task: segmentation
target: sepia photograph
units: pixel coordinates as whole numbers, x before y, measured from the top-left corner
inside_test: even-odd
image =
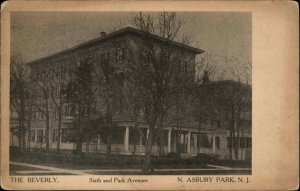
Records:
[[[12,12],[11,17],[10,114],[10,175],[79,175],[84,174],[105,175],[115,174],[184,175],[251,174],[251,120],[252,99],[251,72],[251,13],[193,12],[108,12],[104,13],[60,12]]]
[[[296,24],[299,19],[299,7],[291,1],[113,1],[36,1],[12,0],[1,4],[1,111],[0,115],[1,129],[1,168],[0,187],[6,190],[297,190],[299,186],[299,28]]]

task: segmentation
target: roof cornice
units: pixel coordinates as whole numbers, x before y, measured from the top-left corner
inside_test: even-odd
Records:
[[[43,57],[27,63],[28,65],[32,65],[40,62],[44,60],[54,58],[61,55],[69,53],[76,50],[80,48],[91,46],[96,43],[98,43],[102,41],[104,41],[110,38],[128,33],[137,34],[143,36],[147,36],[154,39],[161,41],[168,42],[180,47],[188,50],[196,54],[200,54],[204,52],[203,50],[193,47],[174,41],[169,41],[168,39],[140,30],[130,27],[126,27],[124,28],[119,30],[108,34],[104,37],[99,37],[88,41],[77,45],[73,47],[60,51],[45,57]]]

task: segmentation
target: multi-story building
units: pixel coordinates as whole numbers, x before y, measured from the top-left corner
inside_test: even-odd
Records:
[[[61,84],[74,78],[74,73],[80,59],[88,55],[96,56],[101,61],[115,65],[121,72],[122,66],[129,56],[126,44],[139,42],[139,38],[146,38],[158,43],[171,43],[173,47],[184,52],[188,56],[187,69],[195,74],[195,58],[197,54],[202,54],[202,50],[173,41],[166,42],[164,38],[129,27],[109,34],[102,32],[100,37],[74,47],[40,59],[28,63],[31,69],[31,74],[33,81],[39,82],[35,86],[41,85],[46,78],[43,85],[50,87],[40,91],[40,95],[36,95],[36,103],[42,103],[40,109],[33,109],[30,121],[30,137],[27,138],[27,143],[32,148],[45,148],[46,115],[43,111],[45,100],[39,99],[46,95],[47,99],[47,109],[49,112],[49,130],[50,149],[56,149],[57,141],[60,140],[60,146],[61,150],[74,150],[77,146],[69,135],[72,130],[72,122],[77,111],[74,104],[66,102],[62,105],[61,136],[58,138],[58,123],[60,115],[57,108],[57,104],[60,100],[62,92]],[[225,93],[223,89],[227,89],[236,85],[244,87],[246,85],[232,81],[223,81],[221,82],[207,82],[199,86],[199,89],[207,89],[212,99],[216,100],[213,108],[217,108],[221,117],[216,117],[216,115],[210,115],[202,122],[200,127],[191,109],[186,115],[185,119],[181,120],[180,126],[172,117],[165,121],[163,134],[165,153],[180,151],[187,156],[196,155],[200,150],[200,153],[217,154],[224,158],[228,157],[232,133],[239,134],[239,143],[241,148],[251,148],[251,104],[247,106],[248,110],[240,117],[240,124],[244,124],[245,128],[240,128],[239,133],[231,131],[228,124],[229,118],[226,118],[226,109],[220,109],[220,101],[225,101],[220,99],[225,97],[232,98],[232,95]],[[138,134],[134,127],[134,123],[126,112],[118,110],[114,112],[113,119],[117,126],[111,140],[112,146],[112,153],[129,154],[135,150],[136,155],[145,153],[145,142],[144,138],[148,133],[148,124],[141,118],[139,124],[140,130]],[[106,139],[100,134],[93,138],[89,144],[89,152],[106,152]],[[152,149],[153,154],[158,154],[159,150],[158,142],[155,142]],[[97,103],[95,103],[100,110],[105,108],[101,104],[101,100],[97,98]],[[247,95],[251,95],[251,87],[247,86]],[[17,141],[12,141],[10,146],[15,146]],[[83,151],[87,151],[85,142],[83,145]],[[17,138],[11,134],[13,140]],[[249,158],[249,154],[244,156]],[[244,149],[244,152],[250,149]],[[248,113],[245,118],[244,114]]]

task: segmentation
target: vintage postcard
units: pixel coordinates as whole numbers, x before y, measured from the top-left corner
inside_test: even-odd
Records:
[[[272,189],[289,190],[297,189],[299,185],[299,142],[299,134],[298,39],[298,5],[291,1],[146,1],[8,1],[1,4],[1,187],[5,189],[40,190],[187,190],[262,190]]]

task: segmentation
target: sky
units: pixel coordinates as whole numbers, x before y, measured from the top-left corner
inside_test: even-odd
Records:
[[[16,55],[20,57],[24,63],[35,60],[74,46],[92,39],[99,37],[101,31],[110,32],[121,23],[125,26],[129,26],[128,20],[133,16],[134,12],[13,12],[11,16],[11,55]],[[239,57],[239,60],[251,62],[252,22],[250,13],[232,12],[178,12],[178,15],[185,23],[182,28],[182,33],[192,34],[192,46],[204,50],[206,54],[211,54],[215,59],[213,60],[224,67],[224,57]]]

